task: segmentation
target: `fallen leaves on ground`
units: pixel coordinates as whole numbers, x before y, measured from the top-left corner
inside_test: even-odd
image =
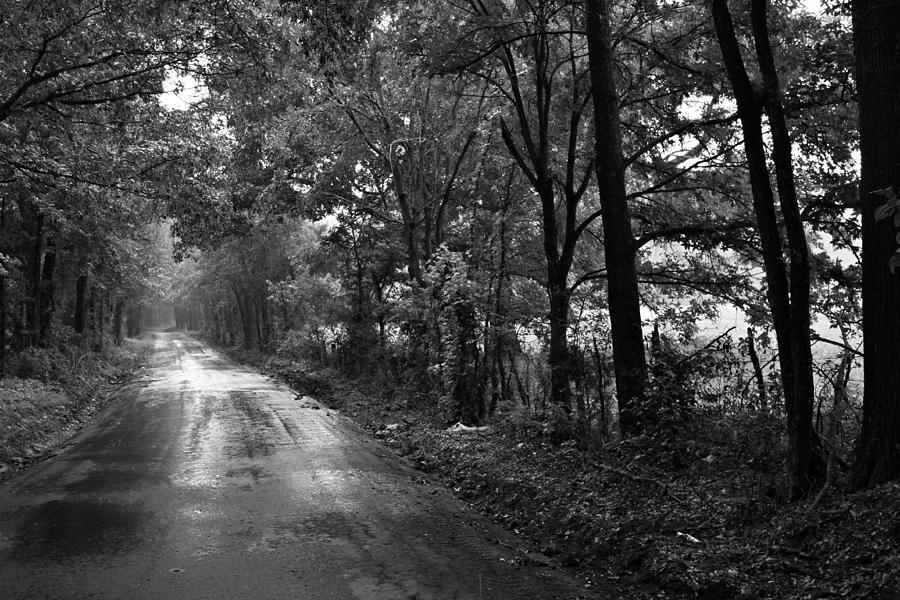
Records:
[[[900,482],[853,494],[835,486],[812,511],[811,501],[789,504],[777,502],[769,484],[779,479],[780,451],[777,443],[763,443],[778,421],[761,422],[756,416],[706,417],[665,437],[639,436],[626,441],[585,447],[573,442],[553,443],[544,435],[521,435],[501,427],[471,430],[449,428],[427,410],[414,410],[400,399],[385,400],[378,390],[367,390],[364,382],[350,382],[336,372],[303,364],[269,360],[268,369],[331,408],[338,409],[419,468],[440,478],[463,499],[532,542],[542,555],[578,571],[597,588],[627,598],[764,599],[870,598],[886,600],[900,598]]]

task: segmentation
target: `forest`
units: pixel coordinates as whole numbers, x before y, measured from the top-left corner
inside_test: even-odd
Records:
[[[14,441],[45,416],[36,398],[50,388],[93,399],[92,377],[110,379],[130,340],[157,326],[186,330],[332,401],[426,470],[435,470],[485,510],[537,539],[554,531],[547,555],[622,556],[628,538],[634,547],[617,569],[667,592],[715,598],[755,589],[751,597],[892,597],[900,591],[896,480],[900,477],[900,90],[900,3],[896,0],[456,0],[2,0],[0,19],[0,393],[2,466]],[[626,526],[576,505],[604,496],[626,503],[648,496],[644,526],[629,512]],[[529,514],[543,486],[567,493],[555,517]],[[775,588],[748,588],[747,573],[731,573],[742,554],[761,557],[755,568]],[[665,535],[669,545],[652,555],[647,541]],[[503,481],[533,477],[528,493]],[[737,538],[755,547],[724,557]],[[691,557],[672,558],[676,544],[688,544]]]

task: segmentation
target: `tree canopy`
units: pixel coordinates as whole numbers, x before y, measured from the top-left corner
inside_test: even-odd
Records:
[[[9,1],[0,22],[0,216],[0,370],[10,374],[28,348],[74,343],[93,348],[138,332],[152,299],[169,303],[177,326],[200,330],[219,343],[330,363],[354,374],[381,378],[432,404],[442,420],[477,425],[523,406],[559,440],[657,435],[698,411],[763,411],[785,419],[789,496],[801,498],[826,483],[826,465],[841,452],[814,418],[837,361],[861,362],[860,342],[897,317],[865,312],[865,300],[892,280],[896,239],[884,216],[896,212],[896,175],[868,169],[874,154],[896,155],[895,146],[865,145],[872,117],[889,104],[878,78],[892,78],[889,44],[858,9],[855,71],[850,14],[837,2],[816,15],[794,2],[501,0],[309,2],[226,0],[211,2]],[[896,457],[883,465],[872,454],[891,453],[874,423],[893,403],[872,397],[864,407],[858,484],[867,486],[897,475]],[[166,90],[186,83],[201,88],[191,103],[177,110],[165,104]],[[878,359],[894,341],[866,348],[866,394]],[[887,240],[873,255],[864,250],[872,235]],[[857,195],[861,152],[864,194]],[[864,127],[852,127],[859,106]]]

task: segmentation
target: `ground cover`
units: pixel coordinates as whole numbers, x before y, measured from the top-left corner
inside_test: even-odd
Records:
[[[48,456],[62,443],[89,422],[92,417],[110,402],[125,383],[131,380],[140,364],[141,344],[135,341],[127,347],[99,355],[85,354],[76,350],[65,352],[39,350],[18,358],[14,365],[17,376],[0,379],[0,482]]]
[[[690,423],[678,423],[665,439],[643,436],[603,446],[552,443],[548,436],[501,421],[486,429],[447,427],[428,409],[368,388],[365,381],[349,381],[334,370],[270,358],[263,367],[333,409],[337,409],[422,470],[440,478],[463,499],[532,542],[536,551],[522,555],[523,562],[550,560],[576,571],[597,589],[621,591],[621,597],[725,599],[900,598],[900,483],[860,493],[846,493],[839,477],[821,497],[796,504],[781,503],[776,485],[782,450],[777,442],[777,421],[760,418],[699,415]]]

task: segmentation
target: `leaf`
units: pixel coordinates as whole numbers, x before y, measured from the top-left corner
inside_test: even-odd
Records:
[[[894,213],[896,206],[889,201],[876,207],[874,211],[874,216],[877,221],[883,220]]]
[[[894,274],[898,266],[900,266],[900,251],[893,253],[890,259],[888,265],[891,273]]]

